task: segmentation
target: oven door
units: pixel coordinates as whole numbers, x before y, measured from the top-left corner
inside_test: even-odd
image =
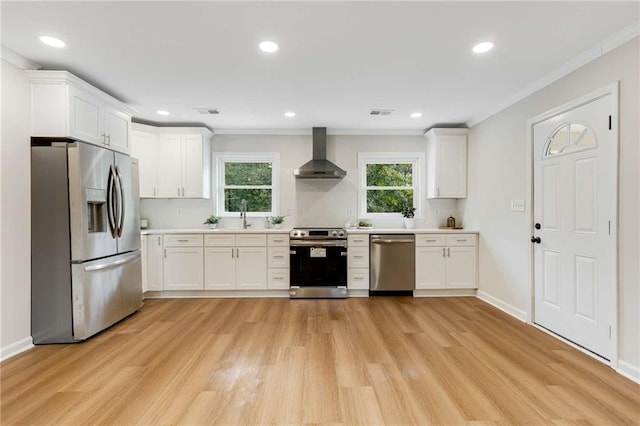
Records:
[[[346,241],[292,241],[290,248],[290,285],[293,287],[322,287],[343,286],[347,286],[347,254]]]

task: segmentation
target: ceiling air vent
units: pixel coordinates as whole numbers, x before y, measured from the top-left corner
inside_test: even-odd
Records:
[[[194,108],[194,110],[198,112],[200,114],[217,115],[220,113],[217,109],[213,108]]]
[[[387,116],[391,115],[394,110],[390,109],[372,109],[371,111],[370,109],[369,115],[376,116]]]

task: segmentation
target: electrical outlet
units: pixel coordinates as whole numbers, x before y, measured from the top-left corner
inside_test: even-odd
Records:
[[[353,215],[353,210],[352,208],[348,208],[347,211],[347,215],[348,217],[352,217]]]
[[[177,215],[182,215],[183,211],[181,208],[178,208],[176,212],[177,212]]]
[[[439,216],[440,215],[440,211],[439,208],[435,208],[433,211],[435,216]]]
[[[288,208],[287,207],[285,215],[290,216],[291,214],[291,210],[292,209]]]

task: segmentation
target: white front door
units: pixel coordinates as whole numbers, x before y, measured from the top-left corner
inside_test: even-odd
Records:
[[[616,95],[610,91],[591,99],[584,100],[570,109],[550,114],[533,124],[533,217],[534,225],[532,241],[534,245],[534,322],[539,325],[607,359],[611,359],[611,328],[615,314],[616,276],[615,253],[615,231],[617,179],[617,136],[615,130],[610,130]]]

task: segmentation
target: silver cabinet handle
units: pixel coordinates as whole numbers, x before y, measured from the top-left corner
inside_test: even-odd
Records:
[[[158,236],[158,241],[157,239],[158,243],[158,246],[161,246],[161,241],[162,237],[160,236]]]
[[[442,248],[443,253],[443,257],[446,257],[445,248]]]
[[[457,239],[456,241],[461,242],[465,242],[469,240],[465,239]]]
[[[240,257],[239,254],[239,248],[236,248],[236,257],[239,258]]]
[[[450,248],[447,248],[447,254],[449,258],[450,256]]]
[[[232,248],[231,250],[232,258],[236,257],[234,255],[234,249]]]
[[[438,240],[432,239],[427,239],[426,242],[435,242]]]
[[[356,276],[352,278],[355,280],[363,280],[363,277]]]
[[[165,247],[164,252],[164,258],[168,257],[167,256],[167,250]]]
[[[189,240],[187,239],[179,239],[176,241],[181,242],[189,242]]]
[[[277,259],[281,259],[285,256],[279,255],[274,255],[273,257]]]

